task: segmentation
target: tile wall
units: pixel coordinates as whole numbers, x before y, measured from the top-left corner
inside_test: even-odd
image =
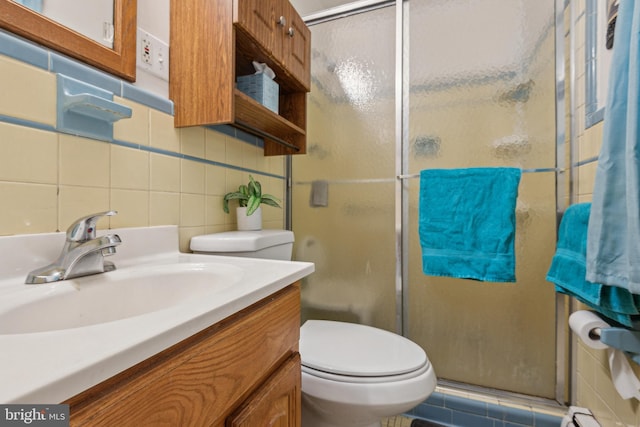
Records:
[[[0,32],[0,158],[0,192],[4,209],[0,210],[0,235],[5,235],[64,231],[74,219],[92,213],[114,209],[119,215],[99,221],[99,228],[139,227],[170,224],[179,226],[181,251],[188,251],[190,236],[235,229],[235,214],[224,214],[221,206],[223,194],[247,182],[249,173],[262,183],[264,190],[282,199],[284,194],[284,157],[263,157],[262,141],[228,126],[216,127],[173,128],[172,101],[160,98],[137,87],[6,33]],[[113,92],[115,101],[128,106],[133,110],[133,117],[115,122],[113,140],[101,141],[60,133],[56,129],[56,73],[62,73]],[[284,210],[263,205],[264,228],[283,228]]]
[[[190,237],[198,234],[235,229],[235,216],[224,214],[221,208],[222,195],[247,181],[249,172],[260,180],[267,191],[281,198],[284,194],[284,159],[280,157],[264,157],[259,140],[228,127],[212,128],[200,127],[176,129],[173,125],[171,102],[138,89],[134,86],[0,31],[0,191],[3,208],[0,212],[0,235],[64,231],[75,218],[91,213],[112,209],[119,210],[119,215],[100,221],[99,227],[108,228],[170,224],[180,226],[180,250],[187,251]],[[133,118],[116,122],[114,129],[114,140],[104,142],[56,132],[56,71],[101,87],[120,89],[116,99],[133,109]],[[565,52],[575,54],[575,88],[571,88],[571,79],[566,80],[566,95],[575,90],[575,106],[567,100],[566,130],[569,145],[571,120],[575,120],[574,180],[570,183],[575,197],[567,203],[590,201],[602,132],[602,122],[585,130],[584,109],[585,92],[584,43],[585,0],[576,0],[573,20],[567,7],[564,28],[574,30],[575,41],[566,33]],[[640,426],[640,402],[621,400],[609,378],[606,352],[587,348],[581,343],[576,343],[575,388],[575,405],[591,408],[602,426]],[[265,207],[265,228],[283,228],[284,210]],[[568,53],[566,75],[571,75]]]

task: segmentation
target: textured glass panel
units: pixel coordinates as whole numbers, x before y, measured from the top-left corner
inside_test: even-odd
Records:
[[[317,25],[312,27],[312,89],[308,99],[307,156],[293,156],[293,230],[296,236],[294,259],[316,262],[316,272],[302,282],[303,319],[312,318],[344,320],[372,325],[389,330],[395,330],[395,258],[394,175],[395,171],[394,110],[394,38],[395,12],[393,7]],[[317,180],[328,181],[327,207],[312,207],[310,203],[312,182]],[[315,194],[320,200],[326,195]]]
[[[415,172],[424,167],[459,167],[512,165],[527,168],[553,167],[555,163],[554,66],[553,0],[546,0],[538,2],[490,0],[474,1],[410,1],[410,152],[416,162],[411,165]]]
[[[352,0],[291,0],[291,3],[301,16],[306,16],[332,8],[342,6],[348,4],[352,2]]]
[[[555,377],[555,295],[553,286],[544,279],[555,248],[555,177],[553,173],[523,174],[520,188],[516,235],[516,283],[495,283],[427,276],[422,273],[420,242],[417,233],[410,233],[409,337],[425,348],[440,378],[543,397],[553,398]],[[411,221],[417,221],[417,184],[411,194]]]
[[[316,273],[303,280],[303,318],[337,319],[368,324],[391,330],[395,330],[395,203],[394,80],[395,9],[389,8],[312,26],[312,89],[308,105],[308,155],[293,157],[293,227],[296,234],[294,258],[316,262]],[[410,0],[408,59],[410,65],[409,160],[410,174],[422,169],[482,166],[512,166],[530,169],[555,167],[555,96],[553,0],[506,2],[502,0]],[[409,220],[408,336],[425,348],[440,378],[545,397],[554,397],[555,363],[555,303],[553,286],[544,280],[555,246],[555,175],[549,171],[523,174],[517,211],[517,284],[488,283],[423,276],[417,232],[418,180],[409,180]],[[312,181],[328,180],[328,206],[310,207]]]
[[[410,1],[410,64],[409,169],[414,174],[425,168],[450,168],[510,166],[528,168],[555,168],[555,137],[554,0],[527,1],[478,0],[470,1]],[[423,275],[418,233],[409,233],[409,337],[425,348],[440,378],[550,398],[554,397],[555,369],[555,299],[553,287],[545,278],[555,246],[555,175],[551,173],[523,173],[518,200],[516,242],[517,284],[488,283]],[[410,224],[417,224],[419,181],[414,179],[410,184]]]

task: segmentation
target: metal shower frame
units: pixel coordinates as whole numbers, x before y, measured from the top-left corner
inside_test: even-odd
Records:
[[[406,337],[409,314],[405,308],[408,303],[408,290],[409,264],[408,259],[409,189],[407,183],[407,178],[414,178],[409,174],[409,57],[403,54],[408,47],[408,36],[409,26],[404,24],[408,18],[409,0],[360,0],[313,14],[302,18],[309,26],[382,8],[396,6],[395,105],[395,176],[395,198],[396,272],[395,276],[396,314],[396,332]],[[569,7],[570,0],[555,0],[556,102],[556,165],[555,169],[556,183],[556,211],[561,214],[566,207],[565,181],[572,180],[571,171],[559,170],[558,165],[565,165],[565,100],[564,39],[565,35],[564,20],[565,9]],[[568,376],[572,362],[568,357],[570,350],[566,320],[567,316],[566,297],[556,294],[556,371],[555,400],[562,405],[569,401],[571,380]],[[286,226],[291,230],[292,157],[288,156],[286,160]],[[506,392],[497,391],[498,396],[514,400],[522,400],[524,396]],[[456,383],[453,387],[477,392],[479,387]],[[532,403],[539,403],[541,399],[531,398]],[[572,51],[571,64],[575,64],[575,59]],[[571,84],[576,78],[571,75]],[[491,394],[496,394],[496,390],[491,390]],[[570,132],[572,139],[575,132]]]

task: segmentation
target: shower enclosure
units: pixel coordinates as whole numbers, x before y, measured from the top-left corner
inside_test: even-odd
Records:
[[[294,259],[316,262],[316,272],[302,282],[303,318],[329,319],[363,323],[403,334],[425,348],[440,380],[552,399],[556,399],[556,299],[553,286],[544,279],[556,245],[556,171],[554,1],[448,0],[410,0],[390,2],[363,1],[308,17],[312,35],[312,88],[308,104],[308,155],[292,157],[292,227],[296,237]],[[507,166],[523,168],[516,213],[516,283],[489,283],[423,275],[418,230],[419,171],[428,168],[457,168]]]

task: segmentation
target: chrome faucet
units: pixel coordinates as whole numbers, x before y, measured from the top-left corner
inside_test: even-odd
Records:
[[[117,211],[107,211],[80,218],[69,227],[66,233],[66,242],[57,260],[52,264],[34,270],[28,274],[25,284],[40,284],[63,280],[115,270],[115,265],[111,262],[105,261],[104,257],[115,253],[117,245],[121,243],[120,237],[116,234],[110,234],[96,238],[96,223],[101,217],[116,215]]]

